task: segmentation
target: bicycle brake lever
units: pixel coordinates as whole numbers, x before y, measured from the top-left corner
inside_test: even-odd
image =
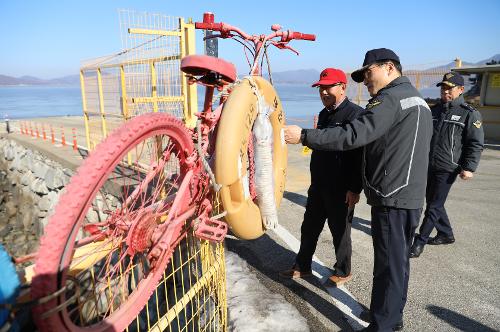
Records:
[[[288,43],[278,42],[274,42],[273,40],[272,45],[280,49],[286,49],[290,50],[296,54],[296,55],[300,55],[300,53],[298,51],[291,47],[286,44]]]

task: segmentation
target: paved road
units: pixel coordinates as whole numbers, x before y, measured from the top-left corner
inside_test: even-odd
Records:
[[[500,331],[500,150],[485,149],[478,172],[472,181],[465,182],[459,179],[452,189],[446,206],[455,231],[456,243],[448,246],[427,246],[420,258],[410,260],[412,265],[408,300],[404,318],[406,331]],[[253,241],[227,240],[228,248],[236,252],[251,265],[263,283],[272,291],[281,293],[302,312],[309,322],[311,331],[351,331],[351,327],[317,278],[295,281],[283,281],[278,278],[277,271],[291,267],[295,255],[279,233],[269,232],[261,238]],[[363,198],[356,208],[352,234],[353,246],[353,280],[345,286],[362,306],[369,306],[370,301],[373,254],[370,232],[370,209]],[[298,146],[291,146],[289,156],[289,171],[285,198],[280,208],[280,224],[299,240],[300,228],[309,180],[308,173],[309,158],[302,156]],[[328,266],[332,266],[335,260],[330,232],[325,228],[320,238],[316,256]]]

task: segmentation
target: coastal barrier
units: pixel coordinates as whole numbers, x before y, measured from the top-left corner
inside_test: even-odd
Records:
[[[12,140],[0,137],[0,200],[4,203],[0,205],[0,241],[7,247],[10,254],[15,257],[27,255],[37,250],[40,237],[43,233],[43,229],[47,225],[49,216],[57,202],[61,191],[68,182],[73,173],[73,171],[46,157],[40,153],[26,148]]]

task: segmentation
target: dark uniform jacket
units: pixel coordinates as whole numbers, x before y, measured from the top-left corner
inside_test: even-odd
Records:
[[[429,150],[432,133],[432,117],[428,105],[407,78],[403,76],[394,80],[381,90],[369,102],[362,116],[341,126],[316,130],[304,129],[301,136],[302,144],[316,150],[348,150],[364,146],[363,175],[364,188],[368,203],[373,206],[385,206],[409,209],[417,209],[423,206],[426,186]]]
[[[434,126],[434,130],[431,144],[430,159],[430,169],[434,171],[457,172],[464,170],[474,172],[478,165],[484,142],[484,135],[480,113],[471,106],[465,103],[463,96],[461,96],[448,103],[439,103],[431,108]]]
[[[331,151],[313,150],[310,163],[311,177],[311,186],[318,189],[322,192],[327,192],[336,196],[344,201],[347,190],[356,193],[360,193],[362,189],[362,176],[361,172],[362,160],[362,148],[358,148],[350,151]],[[356,118],[364,112],[364,109],[345,98],[343,102],[334,110],[330,111],[325,108],[319,114],[317,126],[318,129],[330,128],[341,125]]]

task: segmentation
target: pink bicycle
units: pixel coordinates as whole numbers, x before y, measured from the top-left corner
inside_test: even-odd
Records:
[[[252,128],[263,106],[267,107],[267,117],[275,137],[271,141],[274,202],[278,206],[283,192],[286,167],[286,145],[281,137],[284,117],[280,102],[271,84],[261,77],[261,65],[270,45],[295,51],[287,44],[294,39],[314,40],[315,36],[284,30],[274,24],[270,35],[249,35],[237,28],[223,23],[214,23],[213,14],[205,13],[203,22],[196,23],[196,28],[220,32],[212,37],[237,39],[252,55],[250,76],[237,82],[235,66],[221,59],[196,55],[183,58],[181,68],[193,83],[200,83],[206,86],[203,112],[198,113],[198,126],[190,130],[179,120],[168,114],[152,113],[135,117],[112,133],[87,158],[67,186],[45,230],[37,256],[31,294],[34,299],[47,299],[34,308],[37,326],[44,331],[105,331],[125,329],[145,305],[156,287],[177,245],[192,230],[197,237],[214,241],[223,241],[229,227],[241,238],[256,238],[266,230],[266,221],[259,211],[259,199],[254,168],[254,144]],[[214,217],[212,203],[216,193],[220,194],[225,213]],[[215,89],[224,90],[217,107],[212,107]]]

